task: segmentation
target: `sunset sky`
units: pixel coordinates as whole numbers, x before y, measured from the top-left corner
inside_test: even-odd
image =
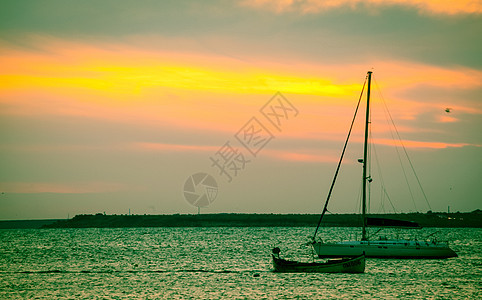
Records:
[[[472,211],[482,206],[482,1],[361,0],[129,1],[5,1],[0,5],[0,220],[62,218],[84,213],[133,214],[197,213],[197,209],[184,198],[184,184],[192,174],[203,172],[215,177],[218,187],[217,197],[210,205],[201,209],[202,213],[320,213],[367,73],[372,70],[372,135],[378,163],[372,160],[372,188],[370,208],[372,212],[448,211]],[[359,114],[329,209],[333,213],[358,212],[362,169],[356,159],[361,158],[364,107]],[[213,163],[227,149],[235,151],[238,165],[244,158],[244,165],[229,178]],[[250,143],[257,148],[254,154],[241,141],[254,123],[265,129],[265,135]],[[419,189],[404,154],[390,138],[399,132],[427,199]],[[383,109],[386,105],[398,131],[391,131]],[[278,117],[266,113],[270,108],[277,109]],[[375,185],[384,182],[386,193]]]

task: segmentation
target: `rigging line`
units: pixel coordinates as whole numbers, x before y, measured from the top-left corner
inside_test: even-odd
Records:
[[[392,202],[388,193],[384,187],[383,189],[383,193],[384,191],[385,195],[389,201],[389,202],[392,207],[394,213],[397,213],[397,211],[394,206]]]
[[[415,198],[413,194],[412,189],[409,183],[408,179],[403,162],[402,161],[399,149],[399,147],[396,143],[395,148],[402,172],[404,176],[405,181],[415,209],[416,211],[418,210],[416,205]],[[392,140],[396,141],[396,140],[393,134],[392,127],[392,125],[396,132],[397,132],[396,127],[391,116],[382,96],[380,90],[379,92],[380,96],[385,106],[385,110],[384,111],[386,118],[390,131],[390,133]],[[401,142],[400,135],[398,141],[403,147],[403,145]],[[389,120],[391,120],[393,124],[390,124]],[[388,119],[387,117],[388,114]]]
[[[381,187],[380,192],[380,196],[379,194],[380,200],[380,204],[378,208],[377,213],[385,212],[384,203],[384,199],[382,189]]]
[[[360,95],[355,111],[350,127],[344,146],[342,152],[340,159],[338,163],[332,183],[330,187],[324,207],[313,236],[313,241],[314,241],[322,220],[327,210],[327,207],[334,187],[336,179],[338,175],[341,165],[347,146],[350,137],[355,121],[356,117],[361,101],[368,76],[366,76]]]
[[[371,143],[371,145],[375,159],[378,175],[379,173],[379,177],[381,188],[381,194],[382,192],[381,199],[381,205],[383,209],[383,213],[384,212],[383,195],[386,195],[392,207],[394,213],[396,213],[396,210],[386,190],[386,186],[384,182],[384,178],[382,174],[382,169],[380,165],[380,162],[377,150],[375,143]]]
[[[410,165],[412,171],[416,179],[420,189],[428,206],[431,211],[432,209],[429,202],[425,192],[413,165],[407,151],[405,147],[391,115],[389,111],[385,101],[381,93],[381,91],[375,79],[375,84],[380,95],[381,95],[382,101],[387,112],[389,116],[394,128],[406,157]]]
[[[375,144],[372,145],[373,151],[373,153],[375,158],[376,168],[379,176],[378,177],[380,181],[381,191],[384,187],[384,183],[382,174],[377,153]],[[383,194],[381,194],[380,197],[380,205],[378,213],[379,212],[381,207],[384,211],[383,198]]]
[[[388,194],[385,183],[384,178],[382,174],[382,169],[380,165],[380,161],[375,143],[370,143],[370,144],[373,149],[373,153],[375,156],[375,162],[377,166],[377,169],[380,179],[381,192],[382,194],[380,198],[381,205],[383,208],[383,212],[385,212],[385,207],[383,203],[383,194],[387,197],[389,202],[392,207],[394,213],[398,213],[394,206],[389,194]],[[373,136],[370,137],[373,139]],[[370,133],[371,135],[371,130]]]
[[[367,178],[369,178],[367,185],[367,191],[368,197],[367,210],[368,214],[370,212],[371,204],[371,185],[372,157],[372,151],[371,153],[372,145],[372,128],[371,124],[372,120],[372,110],[370,106],[370,111],[368,123],[371,125],[368,128],[369,134],[368,132],[368,136],[367,157],[367,163],[366,161],[368,173]]]
[[[378,173],[381,183],[381,190],[383,187],[383,179],[380,168],[375,144],[373,142],[373,134],[371,129],[372,127],[370,126],[369,138],[371,142],[370,143],[370,149],[374,148],[373,149],[373,152],[375,159],[377,169]],[[377,213],[380,213],[380,208],[381,210],[381,207],[384,212],[383,198],[381,193],[380,198],[380,205]],[[371,165],[372,159],[370,159],[370,171],[369,175],[371,178]],[[370,150],[370,158],[373,156]]]
[[[383,213],[387,212],[385,210],[385,197],[383,191],[383,186],[380,190],[380,205],[378,211],[378,213]]]
[[[357,203],[358,203],[356,208],[356,212],[358,212],[361,216],[362,210],[362,198],[363,182],[361,181],[359,185],[359,188],[357,198]]]

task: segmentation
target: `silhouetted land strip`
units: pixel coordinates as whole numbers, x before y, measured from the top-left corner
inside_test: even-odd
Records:
[[[102,214],[88,215],[78,215],[71,219],[57,220],[30,220],[0,221],[0,229],[45,228],[116,228],[139,227],[313,227],[317,225],[319,214],[222,214],[203,214],[199,215],[185,214],[163,215],[106,215]],[[482,228],[482,210],[477,210],[470,213],[418,213],[396,214],[378,214],[369,216],[376,217],[418,222],[422,227],[471,227]],[[349,227],[360,226],[361,216],[357,214],[330,214],[325,216],[322,225],[326,227]]]
[[[44,220],[16,220],[0,221],[0,229],[36,229],[44,227],[42,226],[50,225],[60,220],[56,219],[46,219]]]
[[[65,220],[59,220],[51,224],[44,224],[41,228],[114,228],[137,227],[286,227],[315,227],[320,216],[316,214],[205,214],[197,215],[185,214],[163,215],[111,215],[97,214],[95,215],[78,215],[71,219]],[[429,213],[383,214],[369,215],[375,217],[403,220],[416,222],[423,227],[482,227],[482,214],[480,210],[469,213]],[[324,216],[323,226],[330,227],[350,227],[361,226],[361,217],[357,214],[332,214]]]

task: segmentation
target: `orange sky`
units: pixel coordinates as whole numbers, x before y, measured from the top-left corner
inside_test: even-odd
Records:
[[[276,90],[295,98],[298,106],[309,107],[304,117],[306,122],[296,125],[289,133],[294,138],[306,138],[308,130],[302,126],[322,128],[325,135],[327,127],[337,133],[345,131],[346,124],[336,124],[329,118],[322,120],[310,113],[324,110],[350,112],[363,84],[363,65],[314,65],[302,60],[291,62],[289,66],[282,66],[254,57],[252,64],[220,56],[165,52],[152,52],[121,45],[89,45],[53,39],[41,39],[42,52],[33,52],[5,49],[0,59],[1,69],[0,93],[7,96],[0,101],[9,104],[10,114],[79,114],[88,117],[126,120],[134,115],[147,122],[158,122],[160,114],[165,123],[177,126],[233,132],[244,118],[231,115],[230,110],[234,107],[248,113],[257,110]],[[376,62],[375,78],[383,91],[383,97],[397,109],[397,114],[406,119],[411,119],[422,110],[432,109],[429,105],[396,96],[422,83],[432,87],[454,87],[468,89],[480,88],[482,81],[482,72],[465,68],[446,68],[400,61]],[[439,122],[455,122],[456,117],[442,116]],[[480,113],[479,109],[461,106],[456,109]],[[48,102],[39,103],[38,96],[50,98]],[[216,125],[220,122],[224,123],[222,129]],[[427,147],[427,143],[418,143]]]
[[[20,4],[11,3],[0,14],[0,160],[6,171],[0,174],[0,189],[8,193],[3,204],[7,209],[0,218],[28,218],[37,213],[22,210],[31,200],[46,204],[42,216],[55,217],[115,207],[115,213],[131,208],[144,211],[149,207],[158,207],[160,213],[190,212],[192,207],[182,199],[181,187],[187,176],[198,171],[210,172],[219,181],[221,198],[210,206],[211,212],[271,212],[273,200],[280,204],[278,212],[315,212],[337,162],[367,71],[373,71],[371,131],[378,150],[383,155],[395,149],[383,107],[388,107],[404,145],[414,156],[439,211],[460,198],[461,211],[478,208],[480,166],[482,105],[481,24],[482,4],[478,1],[357,1],[297,1],[247,0],[236,2],[217,1],[204,4],[192,1],[135,5],[123,0],[114,7],[107,3],[96,4],[96,15],[56,2]],[[248,157],[249,153],[235,137],[253,117],[261,120],[273,137],[231,184],[213,166],[211,159],[228,140]],[[269,122],[260,110],[279,91],[297,111],[279,128]],[[343,176],[358,174],[364,109],[362,105],[346,160],[348,166]],[[340,187],[340,202],[334,202],[334,211],[353,211],[353,206],[348,204],[358,185],[346,183]],[[292,198],[307,199],[296,205],[290,202]],[[83,208],[78,199],[92,203]],[[452,194],[445,192],[452,185]],[[84,1],[79,8],[90,5]],[[406,204],[401,210],[411,210]]]
[[[466,0],[455,1],[445,0],[333,0],[329,1],[319,0],[303,0],[299,1],[287,0],[243,0],[244,5],[256,7],[262,7],[267,9],[271,9],[279,13],[292,10],[298,10],[304,13],[315,13],[326,10],[344,7],[353,9],[358,6],[365,6],[375,11],[379,10],[379,6],[390,6],[395,5],[412,7],[424,13],[453,15],[456,14],[477,14],[482,13],[482,4],[480,1]]]

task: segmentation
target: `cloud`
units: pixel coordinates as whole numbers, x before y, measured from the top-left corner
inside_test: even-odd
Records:
[[[440,105],[419,92],[427,87],[431,89],[444,88],[444,94],[458,104],[446,103],[461,112],[481,114],[474,96],[458,101],[459,95],[453,91],[476,91],[482,87],[482,72],[475,69],[456,66],[446,67],[408,61],[380,59],[358,64],[344,63],[311,62],[302,58],[293,59],[288,63],[280,63],[274,58],[252,56],[249,61],[243,61],[222,55],[188,52],[177,53],[163,50],[147,50],[120,43],[95,42],[85,43],[54,38],[36,38],[30,41],[37,46],[29,50],[6,46],[0,57],[0,95],[1,115],[13,117],[46,116],[76,116],[86,120],[90,118],[125,124],[146,125],[161,129],[205,131],[209,134],[220,133],[232,136],[278,89],[300,110],[300,117],[283,131],[284,135],[298,139],[327,140],[342,140],[362,86],[367,66],[374,66],[374,106],[379,106],[378,87],[382,90],[394,119],[407,121],[398,125],[402,132],[421,131],[417,126],[417,116],[438,109]],[[291,158],[321,160],[325,158],[291,156]],[[373,131],[388,131],[385,125],[378,125]],[[144,144],[144,150],[153,149],[160,146]],[[453,121],[446,118],[438,120],[444,122]],[[185,151],[190,150],[185,147],[175,149]],[[425,132],[433,129],[424,127]]]
[[[289,64],[274,63],[276,58],[251,56],[250,61],[242,61],[222,55],[189,52],[179,53],[159,49],[154,51],[130,46],[120,43],[108,43],[100,42],[82,43],[71,40],[34,37],[30,42],[39,50],[33,51],[21,50],[5,45],[0,59],[1,69],[0,93],[7,93],[32,91],[36,93],[48,91],[63,95],[73,95],[80,94],[80,98],[94,95],[104,98],[104,102],[138,101],[142,97],[146,98],[157,94],[174,90],[193,91],[206,91],[211,93],[248,94],[271,94],[277,91],[302,95],[330,97],[345,97],[357,94],[361,88],[361,79],[368,66],[375,66],[375,73],[384,74],[384,86],[389,84],[393,87],[408,87],[422,83],[443,86],[449,85],[468,88],[481,85],[481,72],[468,68],[447,67],[447,68],[400,60],[373,60],[360,64],[336,64],[320,62],[315,63],[299,58],[291,60]]]
[[[67,194],[79,194],[102,193],[116,192],[129,190],[133,188],[124,184],[108,182],[94,182],[72,183],[60,183],[38,182],[0,182],[0,192],[8,194],[31,194],[44,193]]]
[[[277,13],[281,13],[293,11],[299,12],[305,14],[310,14],[319,13],[328,10],[339,8],[349,8],[355,10],[361,8],[377,9],[382,7],[397,6],[405,7],[415,9],[422,13],[447,15],[468,14],[482,14],[482,1],[476,0],[462,0],[458,1],[444,0],[246,0],[241,3],[246,6],[271,10]]]
[[[442,123],[449,123],[458,122],[459,120],[457,118],[449,116],[439,116],[438,121]]]
[[[328,155],[316,154],[312,154],[313,150],[306,149],[297,151],[289,150],[283,150],[267,149],[265,148],[260,152],[263,157],[276,160],[298,162],[338,162],[338,157]],[[131,146],[135,149],[146,151],[173,152],[209,152],[214,155],[222,147],[218,146],[192,145],[175,144],[153,143],[136,143]],[[242,153],[247,151],[243,148],[234,146],[236,150]]]
[[[263,151],[263,155],[273,159],[284,161],[298,162],[321,163],[329,163],[338,162],[339,158],[334,156],[318,154],[307,153],[307,150],[297,152],[293,151],[284,151],[267,149]]]
[[[326,77],[308,75],[298,72],[294,73],[274,68],[270,64],[254,62],[249,64],[221,55],[206,55],[190,53],[183,53],[161,50],[156,52],[130,47],[124,44],[93,43],[89,44],[50,38],[35,38],[33,42],[43,50],[39,51],[27,51],[5,50],[0,58],[1,72],[0,91],[31,90],[49,90],[61,93],[71,90],[85,94],[95,94],[120,100],[138,96],[143,96],[150,91],[160,88],[193,91],[208,91],[216,93],[227,93],[244,94],[248,93],[269,94],[281,90],[287,93],[333,96],[345,96],[360,88],[359,84],[351,84],[335,83]]]
[[[133,146],[134,149],[150,151],[173,152],[180,152],[178,151],[185,152],[216,152],[220,147],[200,145],[188,145],[176,144],[154,143],[142,142],[140,143],[134,143]]]
[[[433,142],[417,141],[409,140],[404,140],[403,145],[407,148],[419,148],[436,149],[455,148],[459,148],[468,146],[472,146],[481,147],[482,145],[473,145],[466,143],[455,143]],[[374,139],[374,143],[381,145],[396,146],[400,145],[400,142],[395,141],[387,139]]]

